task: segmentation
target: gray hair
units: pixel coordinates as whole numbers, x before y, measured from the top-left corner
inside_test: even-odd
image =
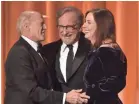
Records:
[[[33,14],[35,13],[36,15],[36,13],[39,14],[39,12],[33,11],[25,11],[23,12],[22,12],[17,21],[17,27],[16,25],[17,30],[20,35],[22,34],[22,28],[23,24],[27,22],[28,22],[29,24],[32,19]]]
[[[70,6],[62,8],[59,10],[58,9],[56,16],[57,24],[58,26],[58,19],[63,15],[68,12],[75,12],[75,13],[77,17],[77,24],[79,28],[83,25],[83,18],[84,18],[83,14],[78,8]]]

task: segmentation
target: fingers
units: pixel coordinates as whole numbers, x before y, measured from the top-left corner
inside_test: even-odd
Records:
[[[87,104],[88,103],[88,99],[84,99],[80,97],[79,97],[77,101],[78,104]]]
[[[87,104],[88,103],[88,99],[84,99],[84,102],[83,103]]]
[[[78,93],[81,93],[82,91],[82,89],[74,90]]]
[[[79,97],[77,100],[77,102],[78,104],[82,104],[84,101],[85,100]]]
[[[77,104],[78,100],[80,96],[80,93],[78,93],[82,91],[82,89],[78,90],[73,90],[67,93],[66,96],[66,101],[73,104]]]
[[[82,93],[81,95],[80,93],[80,97],[86,99],[90,99],[90,96],[86,95],[86,93]]]
[[[78,100],[79,104],[87,104],[88,103],[88,99],[90,99],[90,96],[86,95],[86,93],[84,92],[82,93],[81,93]]]
[[[86,92],[81,93],[84,94],[86,95]]]
[[[78,104],[87,104],[88,103],[88,99],[90,99],[90,96],[86,95],[86,93],[84,92],[82,93],[80,93],[77,100],[78,100]]]
[[[87,96],[85,92],[81,93],[82,91],[82,89],[78,89],[80,90],[73,90],[67,93],[66,96],[66,101],[70,103],[71,104],[81,104],[85,103],[86,104],[88,101],[89,97],[90,98],[88,95]]]

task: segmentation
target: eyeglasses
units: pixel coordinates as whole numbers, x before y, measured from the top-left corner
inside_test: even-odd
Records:
[[[74,25],[69,25],[65,26],[61,25],[58,25],[58,29],[61,31],[64,31],[62,30],[66,29],[66,31],[71,31],[75,29],[76,29],[76,24]]]

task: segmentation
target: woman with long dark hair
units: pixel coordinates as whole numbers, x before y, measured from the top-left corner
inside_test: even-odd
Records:
[[[92,47],[93,47],[88,56],[88,63],[85,71],[84,78],[84,82],[86,86],[86,94],[90,96],[89,104],[122,104],[122,103],[118,96],[118,93],[125,87],[126,83],[127,66],[127,62],[126,57],[123,52],[119,46],[116,42],[116,34],[114,17],[112,13],[108,10],[99,8],[101,9],[93,9],[86,12],[85,17],[85,22],[83,26],[83,32],[85,33],[85,37],[89,40],[91,41]]]

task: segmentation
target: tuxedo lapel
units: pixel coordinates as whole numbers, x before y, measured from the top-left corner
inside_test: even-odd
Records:
[[[72,72],[71,76],[75,73],[78,68],[85,58],[86,57],[86,53],[84,52],[81,51],[83,50],[79,50],[78,52],[77,50],[77,53],[74,59],[73,63]]]
[[[31,45],[22,38],[21,39],[20,37],[19,42],[25,46],[28,50],[30,54],[32,62],[32,64],[34,68],[34,70],[36,74],[37,79],[43,83],[42,81],[44,81],[41,79],[46,79],[48,84],[47,85],[48,85],[47,88],[49,86],[50,87],[52,83],[51,78],[49,74],[50,74],[49,71],[48,64],[46,63],[47,61],[42,59],[40,55],[35,51]],[[47,74],[44,76],[42,75]],[[43,84],[45,85],[47,84]]]
[[[56,56],[56,60],[55,65],[56,65],[57,77],[60,83],[65,83],[65,81],[60,68],[60,64],[59,60],[60,54],[60,50],[59,50]]]
[[[34,58],[34,62],[35,60],[37,65],[39,61],[40,64],[41,62],[44,63],[44,62],[40,55],[34,50],[32,46],[21,37],[20,37],[19,41],[23,44],[24,44],[25,48],[26,46],[27,48],[30,53],[30,55]]]
[[[87,55],[89,50],[90,50],[90,46],[89,42],[85,39],[83,35],[81,33],[78,47],[74,60],[73,61],[72,72],[71,76],[68,80],[70,79],[77,70],[81,64],[85,59]]]

